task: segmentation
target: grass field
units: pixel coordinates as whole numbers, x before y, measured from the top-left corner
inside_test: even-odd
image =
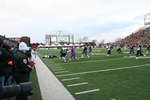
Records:
[[[150,78],[149,80],[150,72],[150,58],[145,58],[137,59],[131,55],[126,53],[122,54],[118,54],[115,49],[114,51],[113,49],[112,55],[108,56],[105,55],[105,49],[101,49],[97,48],[99,49],[94,49],[93,51],[95,55],[91,55],[90,58],[85,57],[81,59],[72,61],[68,63],[64,63],[62,59],[42,59],[44,62],[48,67],[56,76],[70,92],[75,98],[77,100],[149,100],[150,98]],[[59,55],[59,50],[39,50],[39,55],[42,56],[46,54],[54,54]],[[77,52],[78,56],[81,56],[81,49],[78,49]]]

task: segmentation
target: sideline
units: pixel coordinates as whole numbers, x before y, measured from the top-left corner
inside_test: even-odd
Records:
[[[39,57],[38,55],[35,61],[36,63],[36,69],[39,85],[41,91],[42,99],[43,100],[75,100],[74,98],[62,84],[55,76],[47,67],[41,60]]]

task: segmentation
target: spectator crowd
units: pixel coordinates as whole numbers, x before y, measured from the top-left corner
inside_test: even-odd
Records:
[[[138,47],[138,45],[141,45],[146,46],[150,44],[150,27],[146,27],[148,28],[144,28],[134,33],[133,33],[125,38],[121,40],[117,41],[116,40],[116,44],[120,44],[124,46],[133,46]]]

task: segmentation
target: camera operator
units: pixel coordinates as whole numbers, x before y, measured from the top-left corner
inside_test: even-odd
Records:
[[[17,84],[25,82],[29,82],[30,74],[31,71],[34,66],[34,62],[33,62],[29,59],[31,59],[31,53],[29,49],[29,48],[25,42],[21,42],[19,45],[19,48],[14,55],[14,59],[15,65],[16,66],[14,70],[14,78]],[[28,100],[27,94],[24,94],[20,93],[16,98],[16,100]]]
[[[13,61],[13,59],[11,53],[9,51],[10,47],[4,44],[6,43],[2,42],[4,41],[0,39],[0,91],[1,91],[3,86],[6,85],[6,81],[10,74],[12,74],[12,71],[13,67],[11,66],[14,66]],[[3,93],[0,93],[0,98],[2,94]]]

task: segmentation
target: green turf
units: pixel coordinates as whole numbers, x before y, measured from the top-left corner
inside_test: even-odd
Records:
[[[32,84],[33,88],[33,92],[32,90],[33,94],[33,95],[29,97],[29,100],[42,100],[41,96],[41,92],[40,91],[37,77],[35,68],[31,73],[31,79],[30,79],[33,85]]]
[[[126,58],[123,56],[135,56],[126,53],[122,54],[118,54],[114,48],[112,55],[108,56],[104,55],[91,55],[90,58],[83,58],[79,60],[75,60],[68,63],[64,63],[62,59],[57,59],[59,58],[53,59],[42,59],[44,62],[48,67],[56,76],[70,92],[75,98],[77,100],[110,100],[114,99],[119,100],[149,100],[150,96],[149,94],[150,92],[150,85],[149,87],[150,82],[149,78],[150,74],[150,66],[146,65],[142,67],[127,69],[117,70],[111,71],[101,72],[86,74],[77,75],[65,76],[59,76],[62,75],[76,73],[91,71],[95,71],[102,70],[119,68],[130,67],[139,65],[150,64],[150,59],[147,58],[145,59]],[[41,57],[46,54],[55,54],[59,57],[59,51],[61,50],[39,50],[39,54]],[[96,92],[78,95],[75,95],[76,92],[87,91],[85,90],[90,90],[92,89],[100,89],[100,91]],[[67,85],[78,83],[82,83],[80,82],[88,82],[88,84],[74,87],[67,87]],[[60,67],[69,72],[66,73],[55,73],[57,69],[57,67]],[[100,48],[92,50],[95,53],[104,53],[107,51],[104,49],[98,49]],[[74,77],[79,77],[81,78],[77,80],[67,81],[62,81],[62,79],[72,78]],[[77,52],[78,56],[82,56],[80,55],[82,49],[78,49]],[[124,51],[128,53],[129,50]]]

